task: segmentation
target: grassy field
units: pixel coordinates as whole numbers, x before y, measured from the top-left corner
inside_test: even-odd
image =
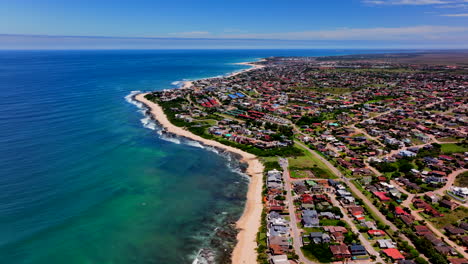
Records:
[[[336,175],[333,174],[323,162],[307,150],[301,146],[295,143],[295,147],[304,150],[304,156],[288,158],[290,170],[291,172],[295,171],[306,170],[311,170],[315,177],[320,178],[336,178]],[[302,173],[298,174],[295,172],[298,176],[304,177]],[[293,172],[290,176],[294,177]]]
[[[446,144],[441,144],[441,149],[442,153],[446,154],[457,153],[461,153],[468,152],[468,148],[463,146],[452,143],[448,143]]]
[[[468,172],[465,172],[457,176],[455,181],[454,185],[460,187],[468,187]]]
[[[468,208],[460,207],[453,211],[445,212],[443,217],[430,217],[431,222],[433,222],[436,227],[441,228],[449,224],[453,224],[460,220],[461,220],[468,217]]]
[[[445,137],[443,138],[439,138],[438,141],[443,142],[457,142],[459,141],[455,138],[449,137]]]

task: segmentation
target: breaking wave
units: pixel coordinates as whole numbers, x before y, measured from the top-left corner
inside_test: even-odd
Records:
[[[241,176],[242,180],[249,181],[250,177],[245,172],[246,164],[241,162],[237,155],[219,148],[205,145],[197,141],[171,134],[164,133],[164,130],[158,122],[152,118],[147,107],[134,99],[135,95],[141,93],[141,91],[133,91],[128,95],[124,97],[126,101],[138,107],[138,112],[142,114],[144,117],[140,119],[141,124],[146,128],[154,131],[158,134],[160,139],[177,144],[182,144],[193,147],[199,148],[213,152],[219,155],[225,159],[229,170]],[[201,248],[192,255],[193,260],[192,264],[214,264],[220,249],[217,246],[209,245],[209,243],[213,238],[218,228],[225,226],[226,225],[218,221],[213,228],[213,234],[204,234],[194,235],[194,239],[200,241]],[[218,216],[218,220],[225,217]],[[221,215],[226,215],[226,212],[222,212]],[[240,182],[234,182],[237,184]]]

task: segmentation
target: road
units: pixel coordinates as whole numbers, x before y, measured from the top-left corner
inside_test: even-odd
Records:
[[[294,199],[292,196],[292,182],[295,181],[291,179],[288,168],[288,160],[280,157],[279,162],[283,170],[283,180],[285,185],[286,195],[286,201],[290,217],[290,225],[292,232],[293,242],[293,246],[296,253],[299,257],[299,261],[308,264],[314,264],[318,263],[310,260],[305,257],[301,250],[302,244],[302,230],[298,226],[298,221],[297,221],[294,203]],[[361,242],[368,252],[368,253],[377,257],[376,262],[385,263],[376,250],[374,249],[369,241],[363,237],[354,223],[349,217],[337,200],[334,194],[330,194],[331,201],[333,205],[339,207],[342,212],[344,220],[349,224],[353,233],[358,234]],[[347,263],[368,263],[361,261],[354,261],[348,260]]]
[[[329,194],[332,204],[340,209],[343,215],[343,219],[348,223],[351,228],[351,230],[354,234],[358,234],[359,239],[361,243],[366,249],[369,254],[372,255],[376,256],[376,262],[378,262],[385,263],[378,252],[374,249],[370,241],[369,241],[364,237],[361,234],[351,218],[348,215],[348,214],[336,199],[335,194]]]
[[[468,258],[468,254],[465,251],[465,247],[460,246],[458,245],[447,237],[437,228],[429,221],[428,221],[421,216],[418,212],[419,211],[414,210],[409,207],[412,215],[414,216],[416,220],[420,221],[424,220],[425,221],[425,225],[437,236],[441,238],[444,242],[455,249],[461,254],[462,254],[464,258]]]
[[[293,243],[293,247],[296,253],[299,257],[299,261],[306,264],[319,264],[316,262],[311,261],[305,257],[301,249],[302,245],[302,233],[298,227],[298,223],[295,211],[294,201],[292,195],[292,185],[291,180],[289,175],[288,164],[288,160],[280,157],[279,162],[283,170],[283,179],[286,192],[286,201],[290,217],[290,226],[292,231]]]
[[[297,142],[297,143],[323,162],[330,170],[338,176],[345,181],[351,190],[358,198],[362,200],[367,207],[384,223],[382,224],[388,225],[393,232],[400,231],[392,222],[388,221],[384,215],[379,211],[365,195],[352,183],[335,167],[327,160],[314,151],[309,148],[301,142]],[[405,240],[408,241],[409,245],[414,246],[410,239],[405,236],[404,234],[400,233],[400,237]]]
[[[468,169],[461,169],[454,171],[447,176],[447,181],[445,185],[441,188],[435,191],[432,191],[435,193],[442,196],[445,194],[445,191],[449,190],[450,187],[453,186],[454,183],[457,176],[467,171],[468,171]]]

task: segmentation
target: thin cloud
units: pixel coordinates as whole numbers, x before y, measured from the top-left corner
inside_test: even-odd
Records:
[[[181,37],[206,37],[211,35],[211,33],[206,31],[193,31],[189,32],[181,32],[169,33],[169,35],[171,35]]]
[[[380,0],[363,0],[363,3],[375,5],[433,5],[450,4],[463,2],[467,2],[466,1],[454,0],[386,0],[388,1]]]
[[[274,39],[297,40],[394,40],[427,39],[434,39],[451,36],[454,37],[468,37],[468,27],[433,26],[422,25],[424,26],[400,27],[389,27],[367,28],[341,28],[330,30],[321,30],[298,32],[272,33],[230,34],[219,36],[223,38],[238,38],[261,39]],[[458,33],[455,35],[452,33]]]
[[[468,17],[468,13],[461,13],[459,14],[442,14],[438,16],[451,17]]]

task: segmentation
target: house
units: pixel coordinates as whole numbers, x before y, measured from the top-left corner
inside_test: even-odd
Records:
[[[339,244],[341,245],[330,245],[329,247],[333,255],[333,258],[338,259],[340,259],[351,258],[351,254],[349,250],[348,249],[347,245],[343,244]]]
[[[367,233],[371,236],[384,236],[387,234],[382,230],[369,230]]]
[[[405,224],[409,226],[413,224],[415,220],[415,217],[411,215],[401,215],[400,218]]]
[[[400,260],[396,263],[399,264],[415,264],[417,263],[412,260]]]
[[[291,245],[289,239],[290,238],[278,236],[273,236],[275,237],[269,237],[268,239],[268,243],[271,251],[272,250],[273,250],[278,253],[274,254],[275,255],[280,255],[282,254],[278,252],[283,252],[283,253],[288,251]]]
[[[463,235],[465,234],[465,230],[461,228],[455,227],[451,225],[449,225],[443,228],[447,231],[448,234],[457,236],[459,235]]]
[[[367,255],[367,252],[364,246],[358,244],[354,244],[349,247],[349,251],[350,250],[352,256],[362,256]]]
[[[379,198],[379,200],[383,201],[384,202],[392,200],[387,196],[388,195],[384,192],[378,192],[377,191],[373,192],[374,195]]]
[[[464,187],[452,187],[451,189],[454,194],[458,196],[463,198],[467,198],[468,196],[468,188]]]
[[[399,206],[398,206],[396,207],[395,208],[395,214],[399,216],[404,215],[408,215],[410,214],[405,211]]]
[[[275,169],[275,170],[268,171],[267,176],[267,188],[281,189],[281,190],[283,189],[282,178],[282,173],[279,171]]]
[[[377,242],[379,246],[379,248],[383,249],[390,248],[395,248],[394,242],[390,239],[379,239],[381,240],[377,240]]]
[[[302,219],[301,221],[304,227],[318,227],[319,225],[319,223],[318,214],[316,210],[304,210],[302,214]]]
[[[440,206],[447,208],[451,210],[455,210],[458,206],[458,204],[449,200],[444,200],[446,199],[442,200],[439,204],[440,204]]]
[[[448,256],[449,255],[456,255],[457,253],[454,249],[449,246],[445,245],[436,246],[434,247],[436,251],[440,253],[441,254]]]
[[[321,212],[319,215],[319,216],[324,218],[331,219],[339,220],[340,218],[341,217],[330,212]]]
[[[449,260],[450,264],[468,264],[468,260],[467,259],[457,258],[450,258]]]
[[[445,245],[445,243],[434,235],[435,234],[429,233],[428,233],[424,235],[424,239],[425,238],[431,242],[434,246],[441,246]]]
[[[432,233],[427,226],[423,225],[416,225],[418,226],[414,226],[415,231],[418,236],[424,236],[426,234],[430,234]]]
[[[270,260],[270,263],[273,264],[290,264],[289,260],[288,259],[287,255],[279,255],[277,256],[272,256]]]
[[[432,203],[437,203],[439,200],[440,199],[439,196],[436,195],[432,192],[427,192],[424,197]]]
[[[320,232],[311,232],[309,235],[311,241],[315,243],[315,244],[324,243],[323,238],[324,233]]]
[[[467,230],[468,230],[468,223],[467,222],[463,222],[459,224],[459,227],[464,229]]]
[[[403,255],[400,252],[400,251],[395,248],[390,248],[382,250],[386,256],[387,255],[389,257],[394,261],[403,260],[405,259]]]

